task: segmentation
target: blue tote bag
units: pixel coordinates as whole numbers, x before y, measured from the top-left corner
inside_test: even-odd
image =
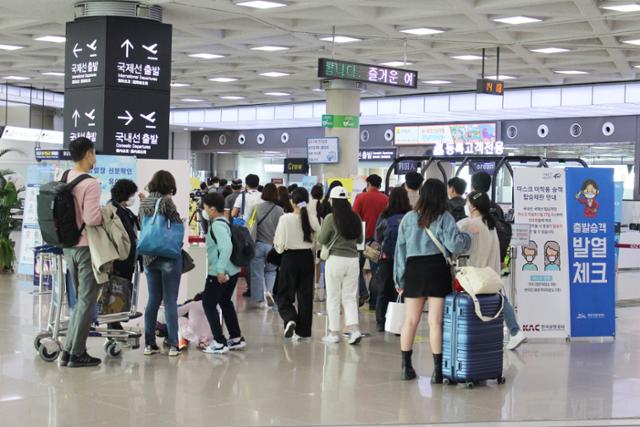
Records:
[[[184,226],[182,223],[172,222],[163,215],[158,213],[159,206],[162,199],[158,199],[155,206],[154,216],[150,217],[143,217],[142,222],[141,233],[138,241],[137,248],[138,254],[155,257],[161,257],[175,259],[180,258],[184,236]]]

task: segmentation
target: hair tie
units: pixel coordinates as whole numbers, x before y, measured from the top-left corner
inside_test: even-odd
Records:
[[[303,201],[303,202],[298,203],[297,206],[297,207],[301,209],[306,207],[307,205],[307,203]]]

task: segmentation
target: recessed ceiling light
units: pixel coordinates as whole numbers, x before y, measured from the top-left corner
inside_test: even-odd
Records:
[[[198,103],[205,102],[205,101],[201,99],[188,98],[184,98],[180,100],[183,102],[194,103]]]
[[[568,52],[571,50],[570,49],[563,48],[549,47],[547,48],[531,49],[530,51],[535,53],[550,54],[561,53]]]
[[[640,11],[640,5],[635,3],[631,3],[627,4],[623,4],[615,5],[617,4],[605,5],[604,5],[599,6],[603,9],[612,10],[614,11],[627,13],[630,12],[636,12]]]
[[[324,37],[319,40],[330,42],[333,42],[335,38],[335,43],[343,44],[346,43],[358,42],[362,40],[361,39],[345,36],[327,36],[329,37]]]
[[[211,59],[215,59],[224,58],[224,56],[222,55],[206,53],[197,53],[195,54],[190,54],[187,56],[194,58],[203,59],[207,59],[207,60]]]
[[[41,37],[35,38],[36,41],[48,42],[57,43],[65,43],[66,39],[65,37],[61,36],[46,35]]]
[[[517,25],[530,23],[541,22],[541,19],[524,16],[513,16],[511,17],[499,18],[493,19],[493,21],[507,24],[512,25]]]
[[[421,36],[422,35],[429,35],[442,33],[445,31],[444,30],[429,28],[421,27],[419,28],[415,28],[409,29],[399,30],[399,32],[415,35]]]
[[[387,62],[381,63],[379,65],[383,66],[394,67],[400,67],[413,65],[414,64],[410,62],[396,61],[391,61]]]
[[[325,90],[320,88],[313,88],[312,91],[315,92],[325,92]],[[638,67],[640,67],[639,65]]]
[[[20,81],[29,80],[30,78],[31,77],[20,76],[16,76],[10,75],[12,76],[7,76],[2,79],[7,80],[13,80]]]
[[[274,78],[287,76],[289,75],[288,73],[280,72],[267,72],[263,73],[260,73],[261,76],[270,77],[274,77]]]
[[[65,73],[63,72],[42,72],[42,75],[51,76],[60,77],[64,77],[65,75]]]
[[[456,56],[453,56],[452,59],[462,60],[467,61],[482,60],[482,57],[477,55],[460,55]]]
[[[290,93],[282,92],[266,92],[263,94],[270,96],[281,97],[286,96],[290,96]]]
[[[238,80],[237,78],[223,77],[216,77],[214,78],[210,78],[207,80],[214,82],[226,83],[233,82]]]
[[[422,82],[426,84],[437,85],[444,85],[453,83],[451,81],[443,80],[429,80],[428,81],[424,81]]]
[[[633,39],[631,40],[626,40],[622,42],[624,43],[634,45],[640,45],[640,39]]]
[[[554,73],[566,75],[582,75],[589,74],[588,72],[579,70],[554,70]]]
[[[0,44],[0,50],[12,51],[16,50],[23,49],[23,46],[13,45],[4,44]]]
[[[501,80],[499,81],[507,80],[511,80],[516,79],[516,77],[507,75],[499,75],[497,79],[495,75],[491,75],[493,76],[485,76],[486,79],[493,80]]]
[[[253,0],[251,1],[241,1],[234,3],[238,6],[248,7],[252,8],[261,9],[266,9],[277,8],[287,6],[287,4],[279,2],[262,0]]]
[[[187,87],[192,86],[189,83],[173,82],[169,85],[172,87],[180,88],[183,87]]]
[[[281,51],[290,49],[288,47],[280,46],[257,46],[250,49],[253,50],[257,51],[274,52]]]
[[[242,100],[247,98],[243,96],[242,96],[220,96],[221,99],[228,100]]]

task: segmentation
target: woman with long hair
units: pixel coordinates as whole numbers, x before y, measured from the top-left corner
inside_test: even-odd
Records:
[[[311,340],[313,308],[314,262],[313,248],[314,244],[314,235],[318,230],[314,229],[310,221],[307,205],[309,201],[308,191],[301,187],[294,190],[292,197],[294,212],[285,214],[280,217],[275,233],[273,245],[276,251],[282,255],[278,278],[277,293],[276,299],[280,315],[284,323],[284,338],[291,338],[295,335],[299,341],[306,341]],[[293,303],[297,301],[297,310]]]
[[[359,327],[357,294],[358,288],[359,263],[357,245],[362,236],[362,224],[358,215],[354,213],[350,204],[347,191],[342,186],[336,186],[331,191],[329,196],[332,212],[324,220],[318,239],[319,243],[329,248],[329,257],[325,264],[325,272],[327,307],[329,322],[329,334],[322,339],[326,343],[340,343],[340,311],[342,306],[345,317],[345,324],[349,333],[349,344],[355,345],[359,343],[362,337]]]
[[[277,204],[284,210],[284,213],[292,213],[294,210],[287,187],[281,186],[277,188],[278,196],[278,200]]]
[[[343,187],[342,183],[338,180],[335,180],[330,183],[325,197],[321,204],[319,212],[320,218],[323,219],[332,212],[332,209],[330,201],[330,195],[332,190],[337,187]]]
[[[375,236],[375,240],[380,246],[381,257],[378,265],[378,269],[373,279],[374,287],[377,286],[376,320],[378,332],[384,332],[386,317],[386,312],[389,302],[395,300],[397,295],[395,288],[393,277],[393,266],[399,226],[405,215],[412,210],[409,198],[406,190],[403,186],[394,188],[390,193],[388,206],[382,213],[376,226]]]
[[[459,230],[452,215],[447,211],[447,190],[444,183],[435,179],[428,179],[420,191],[420,196],[415,210],[406,214],[400,224],[397,241],[394,263],[394,275],[397,291],[405,297],[405,318],[401,336],[402,364],[402,378],[407,381],[417,377],[412,365],[412,349],[417,328],[426,302],[429,306],[428,320],[429,326],[429,337],[434,363],[434,371],[430,381],[435,384],[442,384],[442,326],[445,295],[451,292],[453,280],[450,267],[438,246],[442,246],[447,255],[465,253],[471,245],[471,236]]]

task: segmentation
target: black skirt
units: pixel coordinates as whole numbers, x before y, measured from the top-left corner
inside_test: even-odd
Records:
[[[442,298],[452,292],[452,281],[451,268],[442,255],[432,255],[428,256],[412,257],[407,259],[406,263],[405,278],[404,297],[409,298],[431,297]]]

